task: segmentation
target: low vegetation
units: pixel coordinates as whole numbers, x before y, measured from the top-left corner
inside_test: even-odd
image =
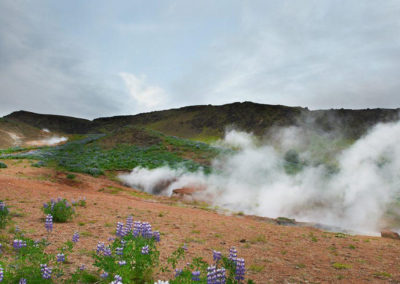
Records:
[[[235,248],[230,249],[228,257],[217,251],[213,251],[213,264],[209,264],[201,258],[194,258],[190,261],[185,257],[186,245],[177,248],[168,258],[166,263],[161,264],[159,258],[160,254],[156,244],[161,241],[160,232],[154,231],[148,222],[134,221],[130,215],[125,224],[118,222],[115,237],[109,238],[108,242],[98,242],[96,249],[91,254],[95,270],[88,270],[85,265],[77,266],[75,272],[66,271],[69,255],[74,251],[74,246],[79,240],[80,236],[78,232],[74,233],[70,240],[62,244],[55,253],[48,252],[46,248],[50,245],[47,237],[36,241],[29,238],[18,227],[9,243],[4,243],[2,247],[5,252],[0,263],[0,282],[9,283],[172,283],[228,283],[232,284],[239,283],[245,283],[245,277],[246,272],[244,259],[237,257],[237,252]],[[46,229],[50,235],[53,229],[52,217],[58,216],[47,215],[45,225]],[[155,275],[161,272],[173,275],[171,279],[166,281],[156,279]],[[51,204],[65,204],[64,200],[59,200]],[[247,281],[246,283],[253,283],[252,279]],[[53,211],[56,215],[59,211]]]

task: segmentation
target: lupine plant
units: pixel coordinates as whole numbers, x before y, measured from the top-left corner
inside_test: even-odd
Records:
[[[151,283],[153,277],[153,273],[159,262],[159,252],[156,247],[156,244],[159,239],[159,232],[153,233],[150,223],[137,221],[133,223],[131,217],[128,217],[126,226],[122,222],[118,222],[116,232],[117,238],[113,239],[109,245],[105,245],[103,242],[99,242],[96,248],[96,253],[94,256],[95,261],[94,265],[99,268],[103,283],[127,283]],[[120,277],[124,280],[117,279],[116,276]]]
[[[48,215],[48,214],[52,215],[54,223],[55,222],[66,222],[71,219],[74,213],[74,210],[67,200],[65,199],[58,198],[57,200],[51,199],[51,201],[43,204],[43,212]]]
[[[8,220],[9,215],[9,211],[5,203],[6,202],[4,202],[0,200],[0,228],[4,228]]]
[[[210,265],[201,258],[195,258],[190,262],[185,261],[185,253],[189,248],[185,245],[180,247],[168,257],[167,266],[159,266],[159,252],[156,245],[160,240],[160,232],[152,230],[152,226],[148,222],[133,221],[132,216],[128,218],[125,226],[122,222],[117,223],[116,238],[111,238],[106,242],[99,242],[93,254],[94,266],[98,268],[97,274],[86,270],[84,265],[77,267],[75,272],[68,276],[64,275],[63,267],[67,261],[68,254],[72,252],[74,244],[79,241],[79,235],[76,231],[70,240],[63,244],[55,254],[46,253],[45,249],[49,244],[47,239],[35,241],[25,237],[22,231],[16,232],[11,243],[13,255],[6,263],[0,262],[0,282],[9,283],[111,283],[117,284],[128,283],[181,284],[189,283],[214,284],[235,284],[244,283],[245,275],[245,263],[243,258],[238,258],[236,249],[231,247],[228,258],[217,251],[213,251],[213,264]],[[154,279],[154,272],[171,272],[172,279],[168,281]],[[177,264],[187,262],[184,267],[178,269]],[[249,279],[246,283],[254,283]],[[48,230],[50,236],[52,230]],[[169,270],[169,265],[173,270]]]

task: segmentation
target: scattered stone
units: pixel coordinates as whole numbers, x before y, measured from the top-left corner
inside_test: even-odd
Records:
[[[292,219],[284,217],[278,217],[276,220],[277,224],[286,226],[295,225],[296,225],[296,223],[295,219]]]
[[[381,232],[381,237],[386,238],[394,239],[399,240],[400,240],[400,236],[397,232],[389,231],[391,230],[386,230]]]
[[[245,243],[246,241],[246,239],[241,239],[240,241],[241,243]]]

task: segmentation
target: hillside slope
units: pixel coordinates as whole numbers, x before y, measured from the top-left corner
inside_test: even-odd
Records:
[[[21,161],[7,162],[10,168],[0,170],[0,194],[10,207],[14,216],[9,227],[1,231],[4,246],[8,247],[12,240],[12,228],[16,225],[34,239],[49,238],[51,245],[50,250],[54,251],[56,247],[69,240],[76,230],[82,237],[65,264],[67,273],[71,273],[84,263],[88,271],[97,273],[90,255],[96,248],[97,243],[115,235],[115,224],[119,221],[124,222],[127,216],[132,215],[135,219],[150,222],[153,228],[162,232],[162,237],[159,246],[161,253],[161,262],[167,265],[167,256],[185,242],[188,249],[186,258],[178,263],[178,268],[182,268],[192,257],[203,257],[207,262],[212,263],[212,249],[226,253],[230,247],[235,246],[240,257],[244,257],[246,264],[246,277],[260,283],[335,283],[341,279],[345,283],[398,283],[400,279],[399,267],[400,241],[377,237],[357,236],[326,232],[309,227],[278,226],[268,219],[240,214],[227,215],[219,213],[203,204],[184,202],[177,199],[147,195],[105,178],[95,178],[85,175],[78,175],[72,180],[67,178],[67,173],[59,172],[52,169],[30,167],[28,162]],[[73,220],[67,223],[55,223],[53,232],[48,234],[45,229],[41,207],[43,203],[58,197],[76,201],[86,196],[87,205],[83,207],[76,207],[77,213]],[[173,279],[174,271],[166,272],[156,271],[158,279]]]
[[[227,127],[234,127],[244,131],[251,132],[257,135],[263,135],[274,127],[289,126],[301,126],[322,132],[331,131],[340,131],[341,135],[353,139],[360,137],[369,128],[379,122],[395,121],[399,119],[399,109],[374,109],[354,110],[348,109],[311,111],[306,108],[259,104],[247,102],[215,106],[209,105],[191,106],[175,109],[145,113],[134,115],[98,118],[91,121],[83,119],[56,115],[47,115],[21,111],[15,112],[5,117],[9,120],[25,123],[38,128],[47,128],[53,131],[68,133],[108,133],[127,126],[143,127],[161,132],[167,135],[177,136],[190,139],[206,141],[222,137]]]

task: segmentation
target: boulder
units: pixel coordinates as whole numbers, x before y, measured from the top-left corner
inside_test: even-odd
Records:
[[[394,232],[389,230],[385,230],[381,232],[381,237],[386,238],[394,239],[399,240],[400,240],[400,235],[396,232]]]
[[[185,196],[190,196],[197,192],[203,191],[205,190],[205,186],[201,185],[195,185],[191,186],[185,186],[181,188],[175,189],[173,191],[173,195],[182,197]]]

